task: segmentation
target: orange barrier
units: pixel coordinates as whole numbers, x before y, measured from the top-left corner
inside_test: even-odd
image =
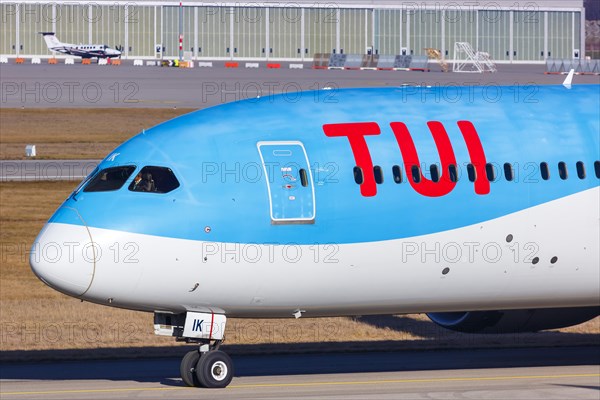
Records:
[[[268,63],[267,66],[268,69],[277,69],[281,68],[281,64],[277,63]]]
[[[225,65],[226,68],[237,68],[239,67],[239,63],[237,62],[226,62]]]
[[[55,58],[49,58],[48,60],[48,64],[57,64],[57,59]]]
[[[24,64],[25,59],[20,57],[17,57],[15,60],[16,64]]]
[[[110,62],[111,65],[116,66],[117,66],[121,65],[121,61],[120,59],[116,59],[112,60],[109,58]]]
[[[87,58],[83,58],[85,59],[82,59],[82,65],[90,65],[91,63],[91,59]]]

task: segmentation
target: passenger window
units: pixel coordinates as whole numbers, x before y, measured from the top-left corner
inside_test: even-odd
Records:
[[[488,181],[493,182],[495,181],[496,175],[495,169],[492,163],[487,163],[485,167],[486,173],[486,174]]]
[[[458,174],[456,165],[452,164],[448,166],[448,169],[449,177],[451,182],[457,182],[458,180]]]
[[[392,168],[394,182],[398,184],[402,183],[402,171],[400,166],[396,165],[395,164]]]
[[[437,165],[436,164],[432,164],[430,167],[430,170],[431,180],[436,183],[439,182],[439,170]]]
[[[600,179],[600,161],[595,161],[594,164],[595,174],[598,179]]]
[[[565,162],[559,162],[558,165],[559,175],[561,179],[566,180],[568,177],[567,169],[566,164]]]
[[[413,182],[418,183],[420,183],[421,179],[421,174],[420,169],[418,166],[414,165],[411,168],[411,173],[413,181]]]
[[[299,170],[300,177],[302,187],[307,187],[308,185],[308,179],[306,170],[302,168],[302,169]]]
[[[364,180],[362,171],[360,167],[356,166],[355,166],[353,170],[354,175],[354,179],[357,184],[362,184]]]
[[[580,161],[576,163],[576,169],[579,179],[585,179],[586,176],[585,169],[583,162]]]
[[[379,166],[375,166],[374,169],[374,177],[377,184],[382,184],[383,182],[383,175],[382,168]]]
[[[504,166],[504,174],[507,181],[513,181],[514,177],[512,165],[509,163],[505,163]]]
[[[132,182],[129,187],[129,191],[160,193],[167,193],[179,187],[180,185],[171,168],[152,166],[146,166],[138,173]]]
[[[472,163],[471,165],[470,162],[467,166],[467,168],[468,178],[470,182],[475,182],[477,175],[476,177],[476,172],[475,168]]]
[[[95,192],[114,191],[120,189],[133,172],[135,170],[135,166],[121,166],[119,167],[113,167],[104,169],[97,173],[90,181],[84,189],[84,192]]]
[[[542,162],[540,165],[540,170],[542,179],[544,180],[548,180],[550,177],[549,168],[547,163],[546,162]]]

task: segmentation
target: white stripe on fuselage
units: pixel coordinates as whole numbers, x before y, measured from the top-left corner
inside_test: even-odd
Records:
[[[211,310],[244,317],[287,317],[297,310],[305,310],[305,316],[316,316],[555,307],[598,305],[600,288],[599,187],[499,218],[459,229],[410,238],[377,242],[318,246],[227,244],[168,238],[94,228],[90,228],[92,238],[102,250],[97,260],[94,282],[84,298],[96,302],[122,307],[152,311]],[[73,225],[62,225],[63,230],[84,229]],[[531,262],[537,256],[539,263]]]

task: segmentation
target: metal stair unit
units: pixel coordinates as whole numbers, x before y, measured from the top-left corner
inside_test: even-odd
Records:
[[[496,72],[497,70],[495,64],[487,52],[474,51],[470,44],[467,42],[455,42],[454,53],[453,72]]]

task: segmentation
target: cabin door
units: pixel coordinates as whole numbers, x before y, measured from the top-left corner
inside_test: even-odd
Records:
[[[298,141],[261,141],[257,145],[263,166],[269,198],[271,223],[276,224],[305,223],[309,224],[314,223],[316,210],[315,205],[315,198],[313,182],[308,156],[302,143]]]

